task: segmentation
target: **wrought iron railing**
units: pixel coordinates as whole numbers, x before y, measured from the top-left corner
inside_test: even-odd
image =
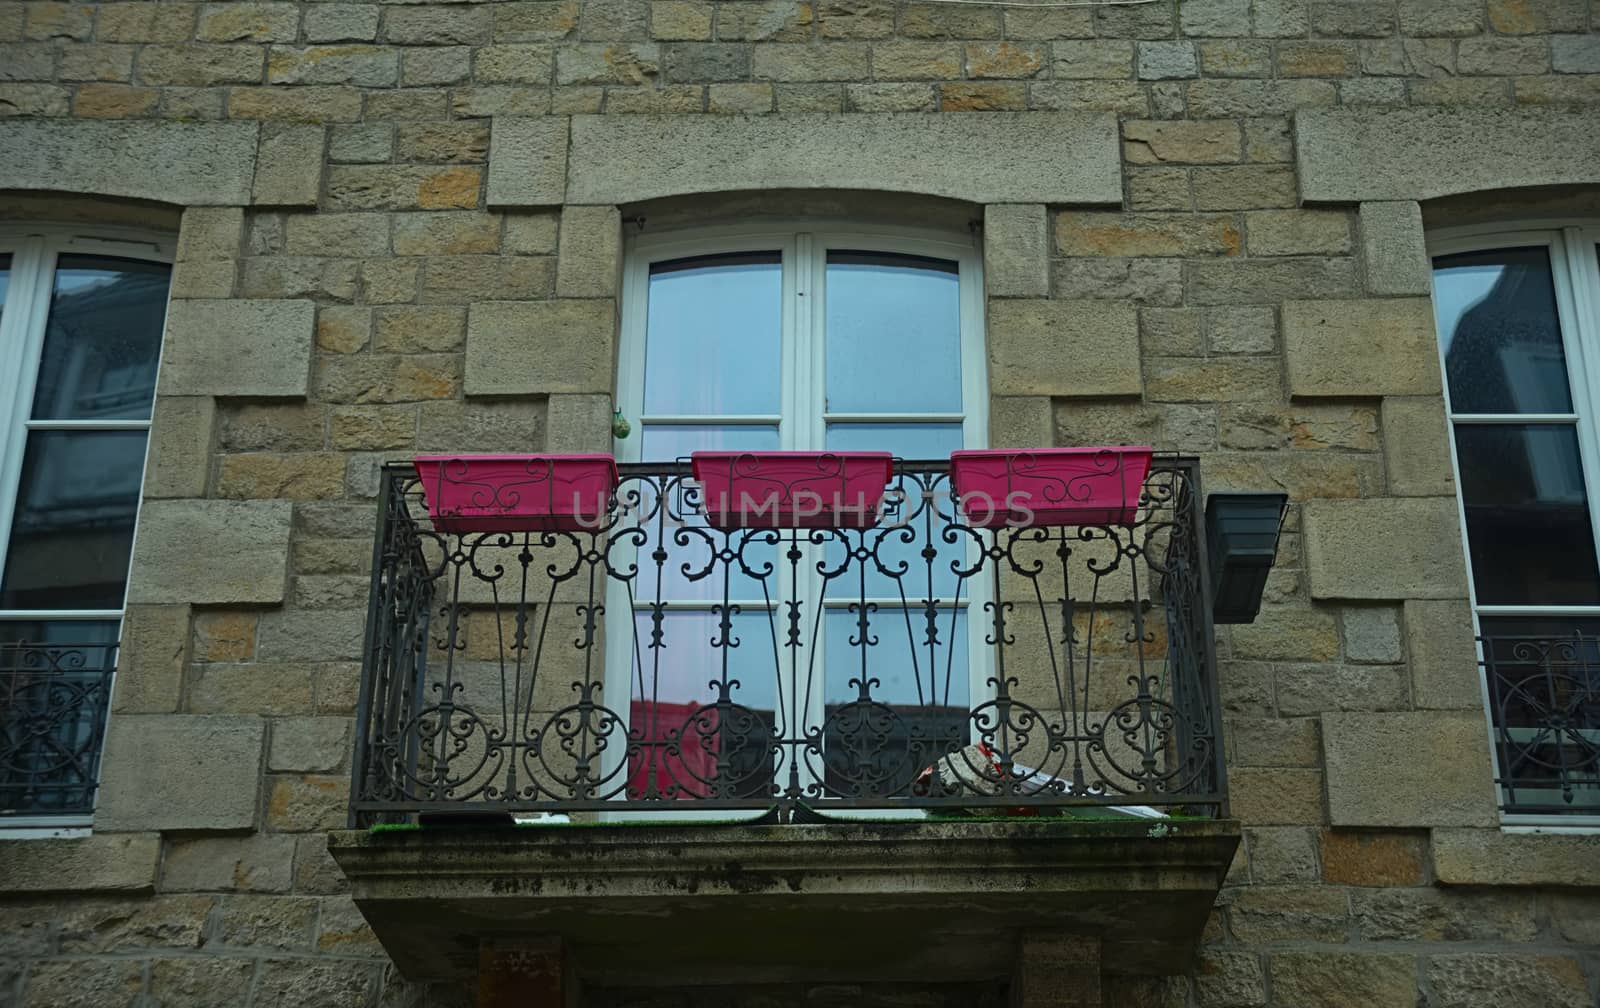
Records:
[[[0,642],[0,823],[32,817],[78,817],[92,814],[117,646],[113,643],[54,643]]]
[[[983,529],[964,522],[949,497],[947,462],[896,462],[886,513],[873,529],[708,529],[687,463],[624,465],[613,505],[599,529],[441,533],[429,518],[419,479],[409,465],[386,466],[381,489],[351,799],[353,826],[435,813],[656,812],[671,817],[696,808],[790,817],[847,809],[1010,814],[1083,806],[1090,815],[1221,814],[1226,800],[1198,469],[1193,458],[1156,457],[1132,525]]]
[[[1600,637],[1579,631],[1567,636],[1493,635],[1479,638],[1479,651],[1488,690],[1501,806],[1507,814],[1539,816],[1600,816]]]

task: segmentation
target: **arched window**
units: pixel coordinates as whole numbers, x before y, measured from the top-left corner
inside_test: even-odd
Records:
[[[1435,311],[1440,338],[1454,461],[1471,573],[1470,581],[1502,808],[1517,817],[1588,816],[1600,822],[1600,511],[1600,263],[1600,226],[1546,226],[1441,232],[1431,243]]]
[[[53,823],[87,819],[91,812],[140,494],[168,294],[171,248],[165,239],[111,232],[18,228],[0,231],[0,441],[0,729],[0,826],[26,824],[42,816]]]
[[[986,446],[988,401],[980,253],[970,236],[804,223],[635,235],[625,264],[618,404],[633,432],[614,446],[621,462],[671,462],[703,450],[886,451],[904,459],[939,460],[958,448]],[[649,641],[655,618],[675,645],[646,656],[625,645],[608,648],[608,695],[632,697],[633,719],[649,718],[648,737],[664,736],[714,697],[709,668],[724,660],[750,663],[730,673],[739,683],[737,701],[761,718],[776,718],[780,737],[823,727],[832,712],[855,697],[851,640],[861,632],[858,610],[829,598],[817,566],[845,544],[800,537],[745,545],[752,566],[773,562],[776,574],[726,586],[665,573],[629,598],[616,587],[607,605],[612,619],[631,609],[638,631],[607,635],[611,641]],[[987,686],[989,658],[977,620],[983,599],[957,590],[947,562],[966,546],[951,544],[933,593],[938,605],[939,648],[922,648],[930,634],[901,630],[926,614],[918,598],[903,598],[888,578],[853,593],[875,607],[873,699],[919,712],[910,731],[929,740],[967,732],[967,709]],[[764,647],[792,603],[805,622],[806,650]],[[789,773],[782,751],[768,767],[750,767],[753,788]],[[883,560],[921,562],[913,545],[885,542]],[[691,538],[672,544],[674,567],[708,547]],[[743,649],[713,648],[725,617]],[[792,547],[806,552],[806,561],[785,565],[779,555]],[[934,652],[956,657],[932,669]]]

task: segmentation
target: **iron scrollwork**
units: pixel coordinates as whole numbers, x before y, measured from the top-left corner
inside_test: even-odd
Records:
[[[390,466],[382,485],[352,792],[352,823],[363,824],[447,811],[509,813],[716,809],[796,815],[797,810],[895,809],[1016,814],[1072,806],[1146,807],[1216,814],[1225,804],[1213,641],[1206,589],[1197,465],[1189,458],[1157,457],[1130,525],[984,528],[968,522],[950,495],[947,462],[896,462],[884,512],[872,527],[712,528],[702,517],[701,493],[685,463],[625,465],[606,520],[595,528],[454,533],[433,526],[414,472]]]

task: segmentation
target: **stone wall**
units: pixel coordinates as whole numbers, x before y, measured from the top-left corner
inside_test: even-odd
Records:
[[[1592,205],[1600,82],[1600,5],[1582,0],[1183,0],[1124,7],[1027,9],[873,0],[521,0],[499,3],[0,3],[0,186],[183,207],[171,316],[100,811],[90,840],[0,842],[0,1005],[160,1004],[347,1005],[453,1004],[465,994],[401,983],[350,904],[321,832],[343,824],[379,462],[418,451],[606,448],[624,212],[634,200],[682,196],[714,217],[718,192],[769,177],[803,189],[881,188],[969,202],[985,224],[993,442],[1144,443],[1200,454],[1206,489],[1287,489],[1294,504],[1260,619],[1218,632],[1233,807],[1248,834],[1191,977],[1107,981],[1109,1005],[1586,1006],[1600,997],[1600,840],[1496,831],[1431,319],[1422,226],[1449,223],[1433,200],[1488,189],[1575,184]],[[691,153],[693,171],[673,175],[638,152]],[[712,159],[731,143],[770,154],[755,166]],[[897,149],[893,136],[931,137],[932,154]],[[2,204],[39,217],[37,200]]]

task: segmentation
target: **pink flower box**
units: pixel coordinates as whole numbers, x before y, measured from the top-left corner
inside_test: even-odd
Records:
[[[869,528],[877,523],[879,507],[892,474],[893,456],[885,452],[696,452],[691,455],[693,476],[702,488],[704,508],[709,524],[717,528]]]
[[[951,482],[967,520],[977,527],[1080,525],[1125,525],[1133,523],[1154,450],[1149,447],[1084,447],[1017,450],[960,450],[951,454]]]
[[[614,458],[606,454],[570,454],[562,455],[434,455],[417,457],[414,463],[435,529],[448,533],[499,531],[593,530],[604,524],[619,477]]]

